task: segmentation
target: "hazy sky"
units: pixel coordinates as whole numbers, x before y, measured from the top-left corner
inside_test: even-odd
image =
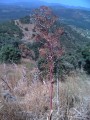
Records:
[[[72,6],[78,6],[85,7],[89,7],[90,9],[90,0],[40,0],[42,1],[48,2],[51,3],[59,3]],[[21,1],[25,2],[26,1],[27,2],[32,1],[34,0],[0,0],[0,2],[5,2],[3,3],[8,2],[16,2],[18,1],[23,2]],[[38,2],[39,0],[35,0]]]
[[[77,6],[86,7],[90,7],[90,0],[41,0],[43,1],[52,2],[64,4],[72,6]]]

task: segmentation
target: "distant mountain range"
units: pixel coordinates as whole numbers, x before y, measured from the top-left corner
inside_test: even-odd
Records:
[[[27,4],[31,3],[36,4],[47,4],[49,3],[39,0],[29,0],[31,1],[27,0],[0,0],[0,4],[15,4],[13,5],[18,4],[23,4],[23,3]]]
[[[38,0],[38,3],[37,0],[27,1],[29,0],[24,1],[26,0],[13,0],[13,3],[12,0],[7,0],[7,3],[6,0],[0,0],[0,22],[7,21],[7,20],[16,19],[29,15],[31,13],[32,9],[34,9],[42,5],[46,5],[51,7],[57,16],[58,15],[60,17],[60,21],[61,20],[65,23],[70,24],[68,25],[73,25],[79,27],[79,28],[88,29],[90,30],[90,9],[88,8],[79,7],[67,6],[56,3],[50,3],[44,2],[40,0]]]
[[[6,4],[11,5],[16,5],[24,7],[37,7],[43,5],[54,6],[58,6],[67,8],[80,9],[86,10],[90,10],[90,8],[88,8],[77,6],[71,6],[57,3],[49,3],[39,0],[29,0],[31,1],[27,0],[0,0],[0,5],[8,5]]]
[[[0,0],[0,5],[14,5],[15,6],[16,5],[22,7],[28,8],[32,8],[35,7],[33,8],[38,7],[42,5],[49,5],[47,4],[49,3],[45,2],[38,0],[39,1],[35,0],[30,1],[32,0],[28,1],[29,0],[12,0],[14,1],[10,0],[5,1],[7,0]]]

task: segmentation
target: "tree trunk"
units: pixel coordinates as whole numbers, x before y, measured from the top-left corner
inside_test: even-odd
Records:
[[[59,83],[58,72],[57,74],[57,114],[59,114],[60,110],[60,105],[59,92]]]
[[[49,120],[53,119],[52,118],[53,106],[52,100],[53,98],[53,61],[51,61],[50,70],[50,115]]]

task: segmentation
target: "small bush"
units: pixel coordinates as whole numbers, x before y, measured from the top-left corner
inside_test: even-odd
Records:
[[[14,62],[15,63],[19,63],[21,58],[21,53],[19,49],[14,47],[11,45],[6,45],[2,47],[0,53],[0,61],[2,62],[9,63]]]
[[[28,28],[26,26],[25,31],[28,31]]]
[[[30,22],[30,16],[25,16],[25,17],[20,19],[20,22],[24,24],[29,24]]]
[[[90,73],[90,46],[87,46],[82,52],[83,57],[85,61],[84,69],[89,75]]]

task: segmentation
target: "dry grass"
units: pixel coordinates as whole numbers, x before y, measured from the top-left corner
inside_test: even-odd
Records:
[[[7,77],[6,82],[7,80],[8,86],[2,80],[0,82],[0,95],[1,105],[1,109],[0,114],[1,112],[0,119],[1,120],[3,120],[3,117],[7,116],[9,120],[13,120],[13,119],[17,120],[17,116],[16,113],[20,114],[20,116],[22,116],[21,113],[23,114],[23,112],[27,114],[29,112],[33,112],[33,117],[35,113],[38,117],[39,117],[41,113],[44,114],[49,108],[49,92],[48,85],[41,85],[43,84],[39,82],[39,80],[33,83],[33,77],[32,72],[31,72],[24,66],[13,66],[9,65],[5,67],[5,71],[2,64],[0,67],[2,68],[1,71],[2,78],[4,79],[5,73],[7,74],[6,77]],[[11,91],[9,91],[8,87],[9,86],[11,89]],[[11,115],[11,119],[10,117]],[[15,117],[16,115],[16,119]]]
[[[86,120],[90,119],[90,114],[88,117],[87,113],[90,112],[89,110],[90,108],[90,86],[89,75],[88,77],[85,73],[81,74],[80,72],[77,73],[73,73],[75,74],[69,77],[67,77],[67,79],[65,83],[60,84],[60,89],[61,87],[60,91],[61,95],[60,93],[61,109],[61,115],[63,111],[64,112],[63,116],[65,116],[66,115],[68,120]]]
[[[4,69],[3,65],[0,65],[0,76],[4,78],[6,73],[7,73],[7,80],[8,84],[12,90],[11,93],[8,89],[7,85],[1,80],[0,83],[0,120],[45,120],[47,115],[49,112],[49,83],[45,84],[46,85],[42,84],[38,79],[37,81],[33,83],[33,75],[31,71],[34,68],[31,65],[31,70],[30,69],[30,65],[28,69],[27,64],[26,65],[24,61],[24,66],[21,65],[17,66],[14,65],[14,66],[9,65]],[[84,72],[83,74],[79,72],[66,77],[67,78],[65,82],[59,82],[60,88],[59,92],[60,100],[60,112],[59,116],[55,113],[57,113],[56,98],[56,84],[54,84],[53,104],[53,120],[89,120],[90,118],[90,85],[89,76],[87,76]]]

